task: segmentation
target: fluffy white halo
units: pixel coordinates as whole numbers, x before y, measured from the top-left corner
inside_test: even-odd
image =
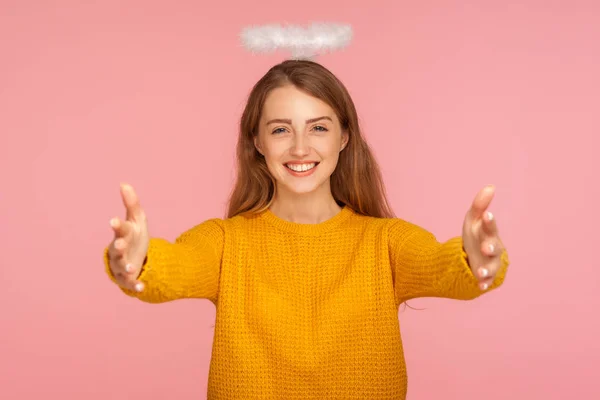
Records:
[[[330,23],[313,23],[306,27],[295,25],[277,25],[277,24],[247,27],[241,32],[241,39],[245,48],[253,53],[266,53],[281,49],[291,52],[292,58],[297,59],[310,59],[317,55],[341,49],[349,44],[354,34],[350,25]]]

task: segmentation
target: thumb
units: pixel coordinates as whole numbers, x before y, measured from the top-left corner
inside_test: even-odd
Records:
[[[490,205],[495,193],[495,187],[492,185],[487,185],[477,194],[473,202],[469,211],[469,216],[473,219],[477,219],[482,217],[484,212],[488,209],[489,205]]]
[[[126,209],[126,216],[127,220],[132,221],[137,221],[142,222],[144,214],[142,209],[140,203],[139,199],[133,188],[129,184],[123,183],[121,186],[121,195],[123,203]]]

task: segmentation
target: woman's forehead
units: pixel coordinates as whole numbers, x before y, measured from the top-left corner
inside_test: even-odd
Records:
[[[324,101],[293,87],[284,87],[275,89],[269,93],[264,104],[262,112],[264,119],[268,120],[276,118],[295,119],[308,119],[326,116],[333,119],[335,114],[332,108]]]

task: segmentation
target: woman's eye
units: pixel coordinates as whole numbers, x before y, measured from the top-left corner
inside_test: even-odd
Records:
[[[320,132],[325,132],[328,130],[325,127],[321,126],[316,126],[312,129],[314,129]]]
[[[272,133],[274,134],[277,134],[285,132],[285,129],[283,128],[279,128],[275,129]]]

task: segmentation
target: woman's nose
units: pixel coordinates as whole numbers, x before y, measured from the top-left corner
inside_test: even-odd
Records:
[[[305,135],[301,134],[295,134],[294,137],[291,149],[290,150],[291,154],[298,157],[305,156],[309,154],[309,145],[308,140]]]

